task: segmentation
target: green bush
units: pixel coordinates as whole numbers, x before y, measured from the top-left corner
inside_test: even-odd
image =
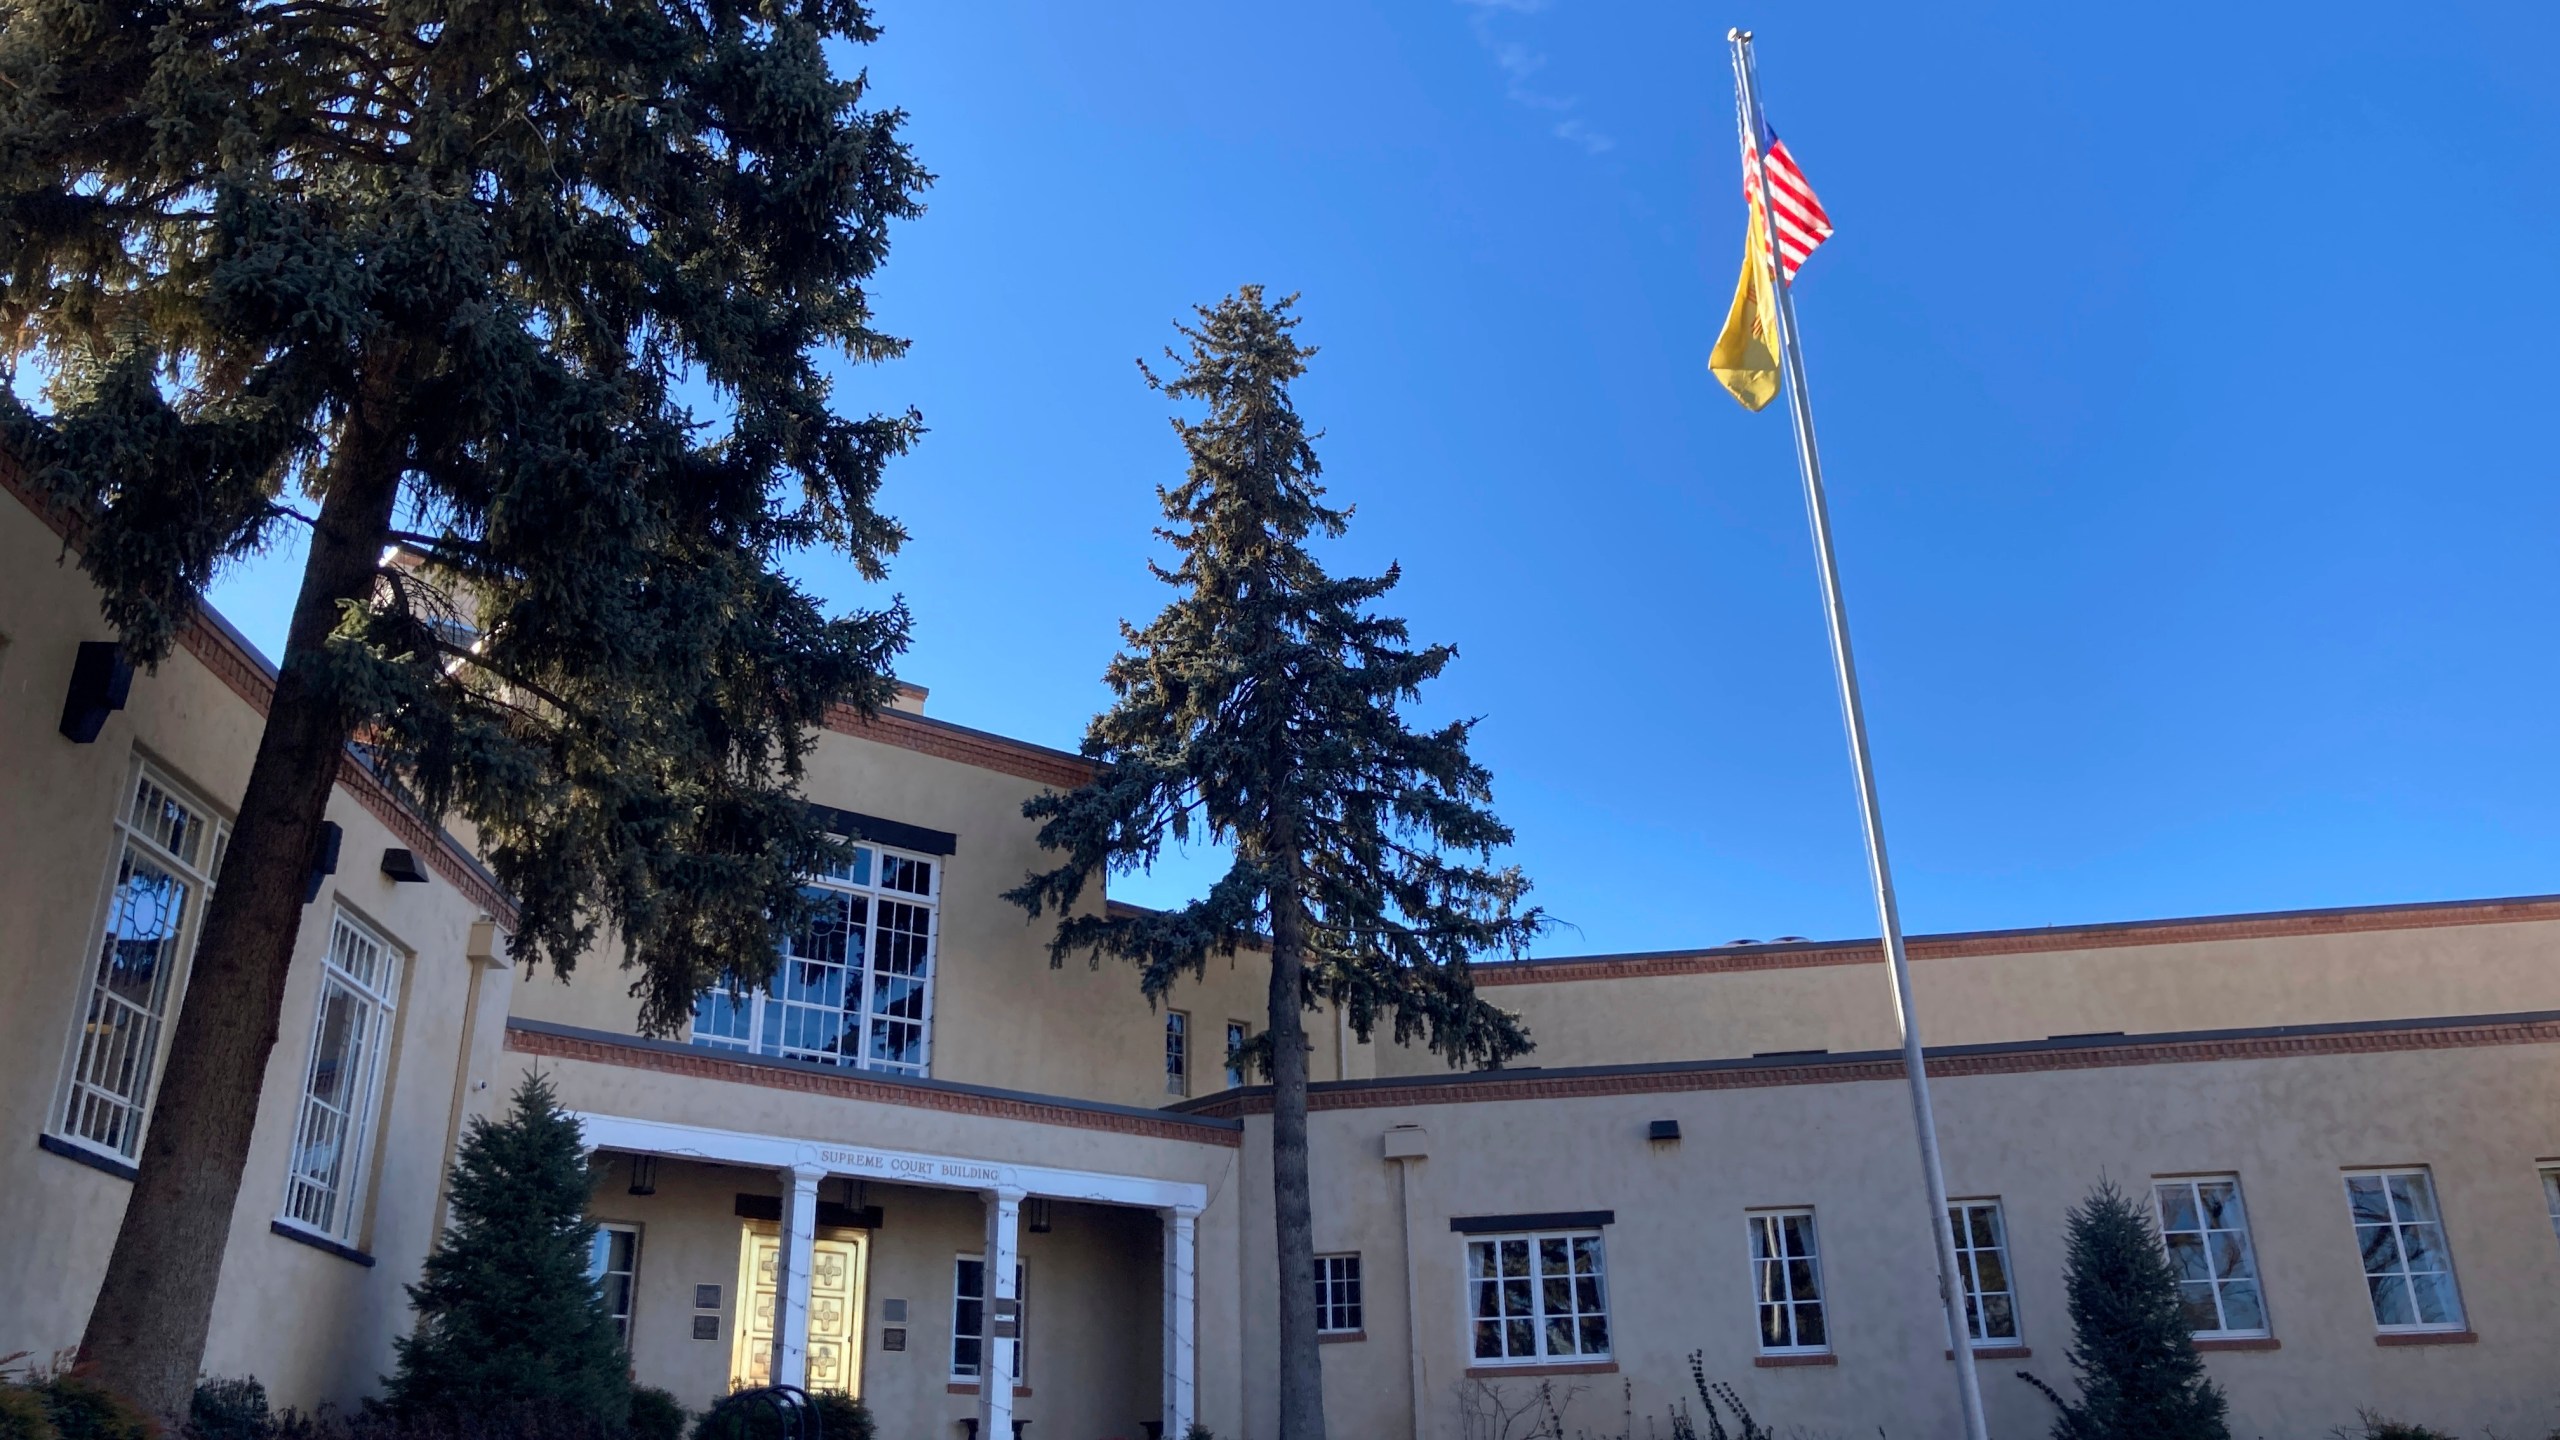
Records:
[[[774,1412],[758,1404],[732,1407],[716,1406],[700,1418],[692,1433],[692,1440],[781,1440],[779,1422]],[[875,1424],[863,1402],[842,1391],[817,1391],[811,1397],[823,1440],[876,1440]]]
[[[48,1415],[44,1400],[34,1388],[0,1380],[0,1440],[58,1440],[58,1435]]]
[[[35,1386],[58,1440],[157,1440],[158,1428],[140,1409],[100,1385],[76,1373],[61,1373],[50,1377]]]
[[[209,1379],[198,1384],[191,1401],[187,1431],[194,1440],[273,1440],[277,1426],[263,1384],[252,1377]]]
[[[632,1390],[629,1425],[629,1440],[683,1440],[688,1412],[671,1392],[655,1387],[635,1385]]]
[[[866,1406],[858,1399],[843,1391],[819,1391],[812,1396],[820,1423],[823,1440],[875,1440],[875,1426]]]

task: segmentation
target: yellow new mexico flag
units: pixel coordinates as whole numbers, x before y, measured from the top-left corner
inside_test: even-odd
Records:
[[[1743,267],[1725,325],[1710,353],[1709,366],[1716,379],[1748,410],[1759,411],[1776,397],[1780,384],[1778,320],[1763,216],[1756,199],[1749,205],[1749,230]]]

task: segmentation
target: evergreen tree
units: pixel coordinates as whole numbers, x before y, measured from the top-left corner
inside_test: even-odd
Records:
[[[0,0],[0,365],[44,382],[34,406],[0,385],[0,437],[51,497],[129,655],[148,665],[166,656],[217,566],[307,525],[310,545],[266,723],[172,1036],[154,1120],[82,1351],[101,1379],[175,1422],[195,1378],[324,809],[350,740],[433,813],[466,817],[522,913],[510,953],[566,971],[605,922],[625,940],[646,1027],[671,1029],[718,975],[759,983],[828,843],[791,795],[811,726],[834,704],[876,707],[907,626],[900,606],[831,619],[777,568],[788,550],[831,546],[876,581],[901,532],[872,508],[883,465],[919,433],[915,415],[839,417],[820,352],[877,361],[902,347],[873,329],[862,287],[927,181],[860,77],[831,71],[826,46],[876,38],[863,0]],[[426,563],[384,563],[395,542]]]
[[[1476,997],[1466,964],[1483,950],[1517,951],[1542,920],[1518,905],[1529,884],[1517,869],[1491,867],[1491,854],[1513,837],[1488,809],[1490,776],[1468,756],[1469,721],[1417,732],[1398,710],[1455,657],[1448,645],[1409,648],[1405,622],[1372,611],[1399,577],[1335,578],[1321,568],[1306,542],[1343,533],[1350,511],[1325,506],[1316,455],[1288,392],[1313,350],[1296,342],[1290,299],[1271,304],[1251,285],[1200,315],[1173,379],[1146,378],[1166,395],[1206,406],[1200,422],[1174,421],[1190,462],[1182,484],[1159,492],[1179,565],[1153,569],[1179,596],[1143,631],[1124,625],[1124,649],[1105,673],[1116,702],[1092,722],[1082,749],[1099,767],[1091,783],[1025,806],[1063,862],[1008,894],[1034,916],[1057,909],[1051,964],[1076,954],[1132,960],[1150,1000],[1248,942],[1268,941],[1268,1024],[1253,1059],[1273,1083],[1272,1147],[1279,1272],[1280,1436],[1292,1440],[1323,1437],[1308,1173],[1305,1010],[1330,1001],[1364,1040],[1383,1022],[1399,1044],[1418,1038],[1454,1064],[1498,1062],[1530,1048],[1517,1019]],[[1233,865],[1197,901],[1162,914],[1075,913],[1084,885],[1105,871],[1141,869],[1194,832],[1233,848]]]
[[[2206,1375],[2182,1309],[2178,1281],[2147,1213],[2109,1181],[2103,1181],[2067,1218],[2067,1291],[2074,1338],[2067,1354],[2078,1382],[2079,1399],[2070,1402],[2025,1371],[2018,1375],[2052,1400],[2060,1412],[2051,1434],[2058,1440],[2228,1440],[2225,1397]]]
[[[413,1333],[396,1341],[397,1369],[386,1381],[386,1403],[404,1415],[448,1419],[518,1415],[579,1422],[611,1435],[624,1433],[632,1407],[628,1356],[588,1269],[596,1227],[585,1211],[593,1182],[579,1128],[539,1075],[528,1075],[503,1120],[473,1117],[451,1175],[451,1225],[409,1292],[417,1318]]]

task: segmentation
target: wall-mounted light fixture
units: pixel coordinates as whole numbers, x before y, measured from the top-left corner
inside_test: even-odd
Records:
[[[1053,1223],[1050,1197],[1030,1196],[1023,1201],[1022,1214],[1027,1229],[1032,1233],[1044,1234],[1051,1233]]]
[[[388,847],[383,853],[380,865],[381,873],[398,883],[426,883],[429,879],[428,873],[414,852],[403,847]]]
[[[656,1193],[655,1179],[657,1159],[654,1155],[638,1154],[629,1157],[630,1175],[626,1193],[635,1196],[650,1196]]]
[[[1657,1119],[1649,1123],[1647,1139],[1651,1142],[1658,1145],[1678,1142],[1681,1138],[1681,1130],[1679,1122],[1675,1119]]]
[[[92,641],[79,643],[58,730],[74,743],[86,744],[95,742],[109,713],[125,708],[129,695],[134,669],[116,642]]]
[[[323,821],[315,838],[311,863],[307,876],[304,904],[315,903],[325,877],[336,874],[343,842],[343,828],[336,823]]]

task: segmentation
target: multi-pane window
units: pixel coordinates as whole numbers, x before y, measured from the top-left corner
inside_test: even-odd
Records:
[[[769,985],[753,992],[706,991],[696,1004],[691,1039],[697,1044],[785,1058],[922,1076],[928,1072],[930,1049],[930,984],[935,946],[938,862],[863,845],[852,847],[845,866],[814,878],[805,890],[817,910],[787,937]]]
[[[1968,1332],[1975,1345],[2015,1345],[2019,1336],[2013,1287],[2005,1244],[2005,1223],[1998,1200],[1952,1202],[1948,1209],[1960,1282],[1964,1291]]]
[[[615,1327],[618,1338],[628,1348],[640,1237],[637,1228],[625,1224],[598,1224],[591,1245],[588,1272]]]
[[[1482,1364],[1529,1363],[1545,1360],[1605,1359],[1610,1355],[1602,1239],[1596,1230],[1548,1234],[1494,1235],[1469,1238],[1467,1248],[1473,1359]]]
[[[1178,1011],[1168,1011],[1165,1018],[1164,1039],[1164,1057],[1167,1094],[1184,1095],[1188,1093],[1189,1056],[1188,1047],[1188,1014]]]
[[[2261,1336],[2268,1332],[2268,1321],[2240,1187],[2236,1177],[2159,1179],[2154,1186],[2162,1240],[2178,1279],[2186,1320],[2193,1334],[2210,1337]]]
[[[2546,1202],[2556,1237],[2560,1237],[2560,1167],[2552,1167],[2541,1170],[2541,1178],[2546,1198]]]
[[[398,984],[399,956],[382,938],[342,911],[333,920],[303,1083],[286,1188],[285,1218],[323,1234],[346,1240],[354,1236]]]
[[[1225,1025],[1226,1052],[1225,1071],[1226,1084],[1230,1089],[1242,1087],[1246,1082],[1245,1068],[1240,1053],[1249,1040],[1250,1030],[1246,1022],[1230,1020]]]
[[[1324,1333],[1358,1333],[1364,1329],[1360,1258],[1357,1253],[1316,1255],[1317,1329]]]
[[[982,1377],[986,1324],[986,1271],[982,1255],[964,1255],[956,1258],[954,1292],[955,1298],[950,1375],[954,1380],[975,1381]],[[1024,1268],[1017,1264],[1015,1291],[1017,1299],[1016,1342],[1013,1348],[1013,1380],[1017,1385],[1022,1381],[1027,1343],[1027,1312]]]
[[[1828,1350],[1827,1318],[1824,1310],[1814,1212],[1807,1209],[1753,1213],[1748,1217],[1760,1347],[1765,1352],[1808,1352]]]
[[[2445,1232],[2429,1172],[2421,1169],[2349,1174],[2345,1182],[2377,1328],[2385,1330],[2460,1329],[2464,1318]]]
[[[113,874],[81,1006],[51,1127],[58,1136],[130,1161],[137,1155],[151,1100],[166,1020],[176,1002],[225,837],[221,824],[146,768],[138,767],[116,821]]]

